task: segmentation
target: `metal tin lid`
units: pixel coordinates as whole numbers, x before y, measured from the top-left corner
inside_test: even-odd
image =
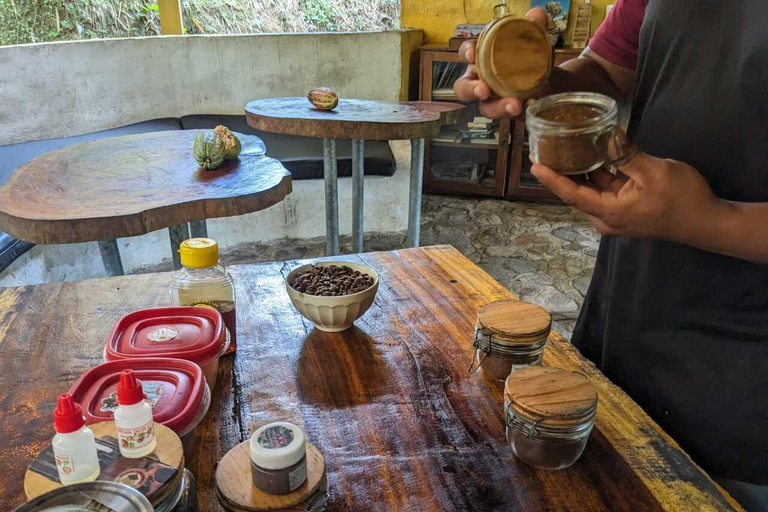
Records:
[[[14,512],[92,512],[102,510],[107,510],[115,512],[153,512],[154,510],[147,498],[138,491],[126,485],[113,482],[100,481],[69,485],[44,494],[18,507]]]
[[[545,85],[552,66],[552,50],[545,31],[541,26],[527,19],[511,16],[505,16],[490,23],[479,36],[476,53],[476,61],[480,78],[500,97],[515,97],[522,100],[531,97]]]
[[[490,337],[493,344],[508,345],[536,343],[548,337],[551,327],[551,316],[547,310],[537,305],[519,300],[500,300],[485,305],[480,308],[477,315],[477,333]]]
[[[109,336],[106,348],[106,358],[111,361],[121,359],[153,357],[167,357],[183,359],[202,364],[220,355],[225,347],[226,337],[223,321],[220,313],[213,308],[181,306],[177,307],[155,308],[135,311],[123,317],[113,328]]]
[[[505,406],[526,420],[535,423],[545,421],[547,425],[571,426],[580,424],[592,418],[596,412],[598,398],[596,390],[583,375],[552,367],[534,366],[521,369],[511,374],[506,381],[504,392]]]
[[[262,468],[272,470],[278,470],[290,467],[300,461],[306,454],[306,448],[305,437],[302,430],[298,426],[285,422],[275,422],[260,427],[252,436],[250,441],[251,462]]]
[[[69,392],[81,406],[88,425],[112,419],[114,411],[117,407],[116,387],[119,383],[121,371],[130,368],[141,382],[147,402],[153,407],[153,419],[182,435],[194,428],[202,412],[208,408],[210,400],[207,394],[207,386],[202,370],[197,364],[181,359],[159,358],[139,358],[109,362],[99,365],[84,373]]]

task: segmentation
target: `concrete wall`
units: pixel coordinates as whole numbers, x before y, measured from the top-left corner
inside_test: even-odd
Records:
[[[222,36],[179,36],[27,45],[0,47],[0,144],[81,134],[154,118],[199,113],[241,114],[248,100],[265,97],[301,95],[320,84],[331,87],[343,97],[390,100],[399,100],[411,78],[408,59],[423,41],[421,31],[396,31],[383,33]],[[209,235],[218,240],[223,250],[249,242],[268,242],[286,237],[309,238],[325,235],[323,180],[294,181],[294,191],[283,203],[253,214],[209,221]],[[38,246],[18,260],[0,276],[0,286],[6,286],[99,277],[104,275],[96,243],[84,244]],[[398,232],[406,230],[410,148],[408,142],[391,142],[398,164],[394,177],[366,177],[365,231]],[[143,236],[119,240],[124,266],[127,272],[171,258],[166,229]],[[340,179],[340,233],[351,234],[351,180]]]
[[[492,18],[494,5],[501,4],[501,0],[477,0],[473,1],[461,0],[401,0],[401,27],[423,29],[426,43],[444,43],[453,36],[455,25],[465,23],[488,23]],[[607,5],[614,4],[617,0],[592,0],[592,28],[593,34],[605,16]],[[508,12],[521,16],[525,14],[530,7],[531,0],[507,0]],[[569,26],[565,36],[565,41],[569,41],[572,33],[576,9],[576,5],[584,1],[571,0]]]
[[[411,30],[374,33],[272,34],[240,36],[175,36],[67,42],[0,47],[0,145],[86,133],[159,117],[176,117],[198,113],[242,114],[244,105],[252,99],[283,96],[304,96],[312,88],[322,85],[332,88],[342,97],[389,100],[398,100],[410,77],[402,55],[409,55],[422,41],[421,32]]]

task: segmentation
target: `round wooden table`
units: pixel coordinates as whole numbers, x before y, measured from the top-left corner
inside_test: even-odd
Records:
[[[424,139],[438,134],[442,125],[458,123],[464,105],[441,102],[399,102],[347,99],[342,99],[333,111],[324,111],[314,108],[305,97],[293,97],[256,100],[246,105],[246,117],[250,126],[269,132],[319,138],[323,138],[326,212],[326,251],[328,255],[339,254],[338,194],[335,138],[352,139],[353,205],[353,250],[358,253],[363,251],[364,150],[364,140],[411,140],[412,149],[407,246],[416,248],[419,244],[424,155]]]
[[[179,130],[148,133],[111,138],[77,144],[39,156],[17,169],[0,190],[0,228],[20,239],[35,243],[52,244],[98,241],[108,275],[124,274],[115,238],[139,235],[169,227],[174,267],[180,268],[178,245],[187,237],[208,235],[204,219],[239,215],[264,209],[281,201],[292,189],[290,173],[277,160],[266,157],[264,143],[257,137],[238,133],[244,148],[239,159],[224,162],[217,170],[202,170],[193,157],[193,140],[203,130]]]

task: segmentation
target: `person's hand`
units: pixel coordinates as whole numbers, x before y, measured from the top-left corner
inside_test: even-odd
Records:
[[[476,41],[466,41],[460,47],[459,54],[468,65],[465,74],[454,83],[454,91],[458,99],[465,102],[479,101],[480,113],[484,116],[490,118],[497,118],[505,116],[516,116],[521,114],[523,110],[523,103],[518,98],[500,98],[494,94],[488,85],[479,78],[475,62],[476,50]],[[528,11],[525,17],[547,28],[547,16],[545,11],[539,6]],[[514,55],[510,55],[510,59],[516,58]]]
[[[722,201],[715,196],[703,176],[694,168],[682,162],[658,158],[643,153],[639,153],[626,163],[620,166],[616,176],[603,169],[590,173],[588,182],[576,182],[543,165],[533,165],[532,172],[537,179],[565,202],[586,213],[601,235],[619,235],[631,237],[649,237],[687,243],[696,237],[720,208]]]

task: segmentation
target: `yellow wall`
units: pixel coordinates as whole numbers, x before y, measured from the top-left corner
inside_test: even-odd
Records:
[[[439,43],[446,42],[453,36],[455,25],[462,23],[486,23],[491,20],[493,13],[493,6],[499,4],[501,0],[401,0],[401,22],[403,28],[415,28],[422,29],[425,34],[425,43]],[[615,3],[615,0],[592,0],[593,9],[592,16],[592,26],[593,32],[604,18],[606,5]],[[530,5],[530,0],[508,0],[508,13],[524,16]],[[573,17],[576,11],[575,6],[580,1],[571,0],[571,19],[569,23],[569,31],[566,35],[565,40],[570,41],[570,30],[573,24]]]

